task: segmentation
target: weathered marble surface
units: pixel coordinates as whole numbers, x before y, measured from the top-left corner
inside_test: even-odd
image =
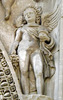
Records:
[[[57,6],[60,2],[60,0],[56,0],[53,2],[53,0],[52,1],[51,3],[50,1],[52,0],[48,0],[46,3],[46,0],[40,0],[40,2],[37,2],[37,3],[32,0],[25,0],[27,1],[23,0],[15,0],[15,1],[11,8],[11,15],[8,21],[6,21],[4,20],[5,14],[5,10],[0,0],[0,38],[8,54],[9,52],[9,51],[14,40],[15,34],[15,32],[17,28],[14,27],[13,23],[15,22],[16,18],[20,16],[21,14],[21,13],[25,7],[25,6],[30,5],[34,5],[37,6],[41,5],[43,8],[43,14],[42,19],[46,14],[47,16],[50,12],[50,14],[55,11],[55,10]],[[45,86],[45,87],[47,91],[45,91],[45,95],[46,94],[50,97],[54,98],[54,100],[60,100],[62,99],[61,95],[62,97],[62,92],[59,92],[59,98],[58,95],[58,88],[59,86],[59,91],[61,91],[62,87],[62,83],[61,83],[62,81],[62,76],[61,78],[62,74],[62,57],[61,55],[60,57],[61,61],[59,66],[59,56],[61,54],[62,56],[62,49],[61,50],[61,53],[59,54],[58,48],[59,46],[58,42],[59,40],[59,33],[60,33],[59,29],[59,25],[52,31],[51,36],[55,37],[54,38],[57,45],[58,43],[57,47],[57,49],[55,51],[54,53],[53,51],[55,63],[56,68],[56,72],[54,77],[52,77],[50,81],[49,78],[47,81],[46,79]],[[61,49],[62,48],[62,36],[61,34]],[[33,90],[37,90],[35,88],[35,84],[33,87],[32,85]],[[16,68],[16,73],[20,72],[19,71],[18,72]],[[31,71],[30,75],[32,74],[34,73]],[[20,78],[20,77],[18,74],[17,76]],[[58,81],[58,80],[60,80],[59,84]],[[27,5],[24,6],[24,4],[25,4]],[[32,80],[32,77],[30,76],[31,78]],[[30,91],[32,91],[31,88]],[[51,92],[54,91],[54,93]],[[60,73],[59,71],[60,68]],[[54,82],[55,79],[55,84]],[[60,32],[62,33],[62,31]],[[46,98],[45,100],[47,100]],[[51,5],[53,6],[50,6]],[[31,83],[31,80],[30,81]],[[61,87],[60,85],[61,84]],[[50,92],[47,92],[48,91]]]
[[[52,99],[44,95],[37,95],[33,94],[35,95],[23,96],[22,96],[24,100],[52,100]]]
[[[14,70],[11,62],[5,49],[1,41],[0,42],[0,100],[7,99],[8,99],[10,100],[11,98],[14,99],[12,98],[18,99],[18,98],[22,99],[21,96],[22,95],[19,83],[18,84],[18,80],[16,74]],[[17,97],[13,95],[18,95],[18,97],[16,98]],[[3,91],[3,89],[4,89],[4,90]]]
[[[34,0],[30,1],[32,0],[25,0],[27,1],[23,0],[24,1],[20,0],[15,0],[15,1],[11,8],[11,15],[8,21],[6,21],[4,20],[5,14],[5,10],[0,0],[0,38],[4,45],[6,50],[7,50],[8,53],[9,51],[11,46],[14,40],[14,34],[16,29],[15,28],[13,25],[15,19],[20,15],[24,8],[28,5],[33,3],[33,1]],[[26,4],[25,6],[23,5]],[[18,10],[17,11],[17,9],[18,9]],[[32,2],[32,3],[31,3],[31,2]]]
[[[45,7],[45,10],[43,10],[43,16],[46,12],[48,14],[54,11],[53,8],[56,8],[57,5],[57,3],[56,3],[56,6],[54,7],[52,6],[52,8],[49,9],[50,11],[49,11],[48,10],[46,11],[46,7],[49,8],[46,2],[44,1],[45,3],[41,3],[40,4],[38,3],[36,4],[36,2],[34,2],[33,0],[31,1],[31,0],[27,0],[26,1],[24,0],[22,1],[22,0],[15,0],[14,4],[12,5],[12,7],[11,7],[11,15],[8,21],[5,21],[4,18],[5,17],[5,9],[3,8],[3,6],[0,0],[0,8],[1,10],[0,10],[0,38],[2,41],[8,53],[12,43],[13,43],[13,40],[14,40],[14,34],[16,29],[15,29],[15,27],[13,26],[14,21],[21,13],[25,7],[28,5],[34,5],[35,6],[35,5],[38,5],[39,6],[41,4],[41,6],[44,8]],[[50,0],[47,1],[50,2]],[[24,6],[24,4],[27,4]],[[44,4],[46,5],[44,6]],[[11,38],[12,38],[12,41]],[[57,2],[57,0],[56,1]],[[17,10],[17,9],[19,9]],[[6,34],[4,35],[4,34]],[[53,1],[53,0],[52,0]],[[46,6],[47,5],[47,6]]]

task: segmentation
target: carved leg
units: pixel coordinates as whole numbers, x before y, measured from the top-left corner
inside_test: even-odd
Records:
[[[31,56],[31,62],[33,66],[35,76],[36,80],[36,85],[38,95],[39,94],[43,94],[44,83],[43,76],[43,62],[40,51],[38,51],[34,52]]]
[[[24,95],[25,94],[29,94],[29,84],[28,71],[29,59],[29,53],[28,55],[27,51],[20,51],[19,53],[18,51],[19,59],[20,66],[21,74],[21,83]]]
[[[15,0],[2,0],[2,3],[5,9],[5,20],[8,20],[10,16],[11,12],[11,7]]]
[[[8,20],[10,16],[11,12],[11,8],[9,7],[5,9],[6,11],[5,16],[5,20]]]
[[[9,1],[3,0],[2,1],[2,3],[5,9],[5,20],[8,20],[11,13],[11,7],[9,5]]]

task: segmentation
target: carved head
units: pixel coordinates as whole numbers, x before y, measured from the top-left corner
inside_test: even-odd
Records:
[[[41,7],[39,11],[39,8],[37,8],[33,6],[29,6],[24,10],[23,14],[26,21],[29,22],[33,21],[37,23],[38,24],[40,24],[40,19],[42,11]]]
[[[36,10],[32,7],[27,7],[24,11],[24,13],[23,13],[26,21],[29,22],[30,22],[34,21],[35,23],[36,15]]]

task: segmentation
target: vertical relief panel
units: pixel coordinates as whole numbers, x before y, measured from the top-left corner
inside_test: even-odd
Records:
[[[0,40],[0,100],[12,100],[10,99],[14,100],[18,99],[16,100],[21,100],[22,99],[21,96],[21,92],[20,87],[18,81],[18,80],[14,71],[13,67],[9,58],[6,52],[2,43],[1,42]]]
[[[62,100],[63,98],[63,58],[62,60],[63,54],[63,42],[62,44],[63,38],[63,0],[61,0],[61,16],[60,29],[60,62],[59,75],[59,91],[58,95],[59,93],[58,100]]]
[[[0,59],[0,76],[3,78],[0,78],[0,96],[2,99],[3,100],[36,100],[61,100],[62,98],[62,87],[63,89],[62,82],[62,74],[63,76],[62,68],[63,64],[62,55],[62,39],[63,41],[62,28],[61,9],[61,0],[17,0],[1,0],[0,2],[0,6],[2,10],[2,11],[1,10],[2,15],[0,15],[1,19],[0,26],[0,38],[3,43],[3,46],[0,41],[0,48],[1,46],[0,53],[2,56]],[[60,24],[60,18],[61,19],[61,26]],[[13,82],[12,84],[12,80],[13,78]],[[9,60],[10,58],[11,60],[11,61]],[[9,59],[8,57],[9,55]],[[12,61],[12,65],[11,63]]]

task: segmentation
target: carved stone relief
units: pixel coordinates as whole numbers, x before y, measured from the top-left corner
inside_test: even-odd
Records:
[[[11,12],[11,7],[15,0],[1,0],[2,3],[5,9],[5,20],[8,20],[10,16]]]
[[[0,39],[5,47],[4,52],[6,48],[7,53],[5,52],[9,58],[7,59],[6,61],[6,56],[4,56],[3,49],[0,49],[0,75],[1,77],[4,76],[3,78],[0,78],[0,98],[8,100],[50,100],[57,100],[57,98],[55,96],[57,92],[56,81],[59,81],[58,80],[57,76],[58,70],[58,56],[57,52],[59,52],[58,43],[59,25],[59,21],[61,17],[61,8],[59,3],[58,5],[58,0],[53,1],[49,0],[48,1],[44,0],[25,0],[27,1],[21,0],[1,0],[1,2],[3,6],[5,9],[5,13],[4,12],[4,10],[2,10],[4,14],[6,14],[3,17],[1,20],[0,27],[0,32],[1,36]],[[9,60],[12,66],[10,69],[10,64],[9,65],[8,62],[8,59],[11,59]],[[23,5],[26,3],[25,8]],[[51,8],[48,7],[51,5]],[[8,43],[7,45],[6,47],[6,43]],[[11,69],[12,67],[13,71]],[[12,15],[11,13],[12,11]],[[3,27],[3,31],[2,29]],[[15,78],[16,76],[16,80]]]
[[[50,37],[48,32],[45,28],[45,27],[42,26],[40,22],[41,16],[39,17],[39,14],[42,14],[37,12],[39,12],[39,10],[37,8],[31,6],[27,7],[23,12],[23,16],[21,17],[23,19],[22,17],[24,17],[25,22],[27,23],[22,23],[22,24],[21,28],[18,28],[17,32],[16,30],[16,35],[15,40],[13,44],[10,52],[11,54],[15,54],[18,53],[19,58],[19,62],[21,73],[21,77],[20,82],[21,80],[22,90],[23,90],[22,93],[26,94],[35,93],[44,95],[44,83],[47,78],[51,78],[54,75],[55,71],[54,59],[52,53],[51,54],[51,49],[53,49],[55,44],[55,43],[52,37]],[[34,72],[34,76],[35,78],[33,79],[34,83],[32,81],[32,83],[31,88],[32,86],[31,90],[33,90],[33,89],[32,85],[34,84],[34,90],[36,91],[31,91],[30,93],[30,84],[29,84],[31,81],[29,79],[30,74],[29,73],[30,70],[28,70],[30,66],[30,63],[32,67]],[[16,52],[17,47],[18,47],[18,51]],[[39,19],[39,23],[38,20],[38,18]],[[37,68],[41,67],[40,68],[40,69]],[[22,41],[21,39],[22,37]]]
[[[20,93],[21,96],[21,90],[18,88],[17,90],[17,86],[20,87],[18,83],[18,81],[16,77],[16,75],[12,66],[11,62],[8,61],[10,61],[6,52],[1,42],[0,43],[0,100],[6,100],[4,99],[9,100],[11,100],[12,97],[13,100],[17,100],[15,99],[19,100],[20,97],[19,96],[18,90]],[[13,70],[14,73],[12,73]],[[12,69],[11,70],[11,68],[12,68]]]

